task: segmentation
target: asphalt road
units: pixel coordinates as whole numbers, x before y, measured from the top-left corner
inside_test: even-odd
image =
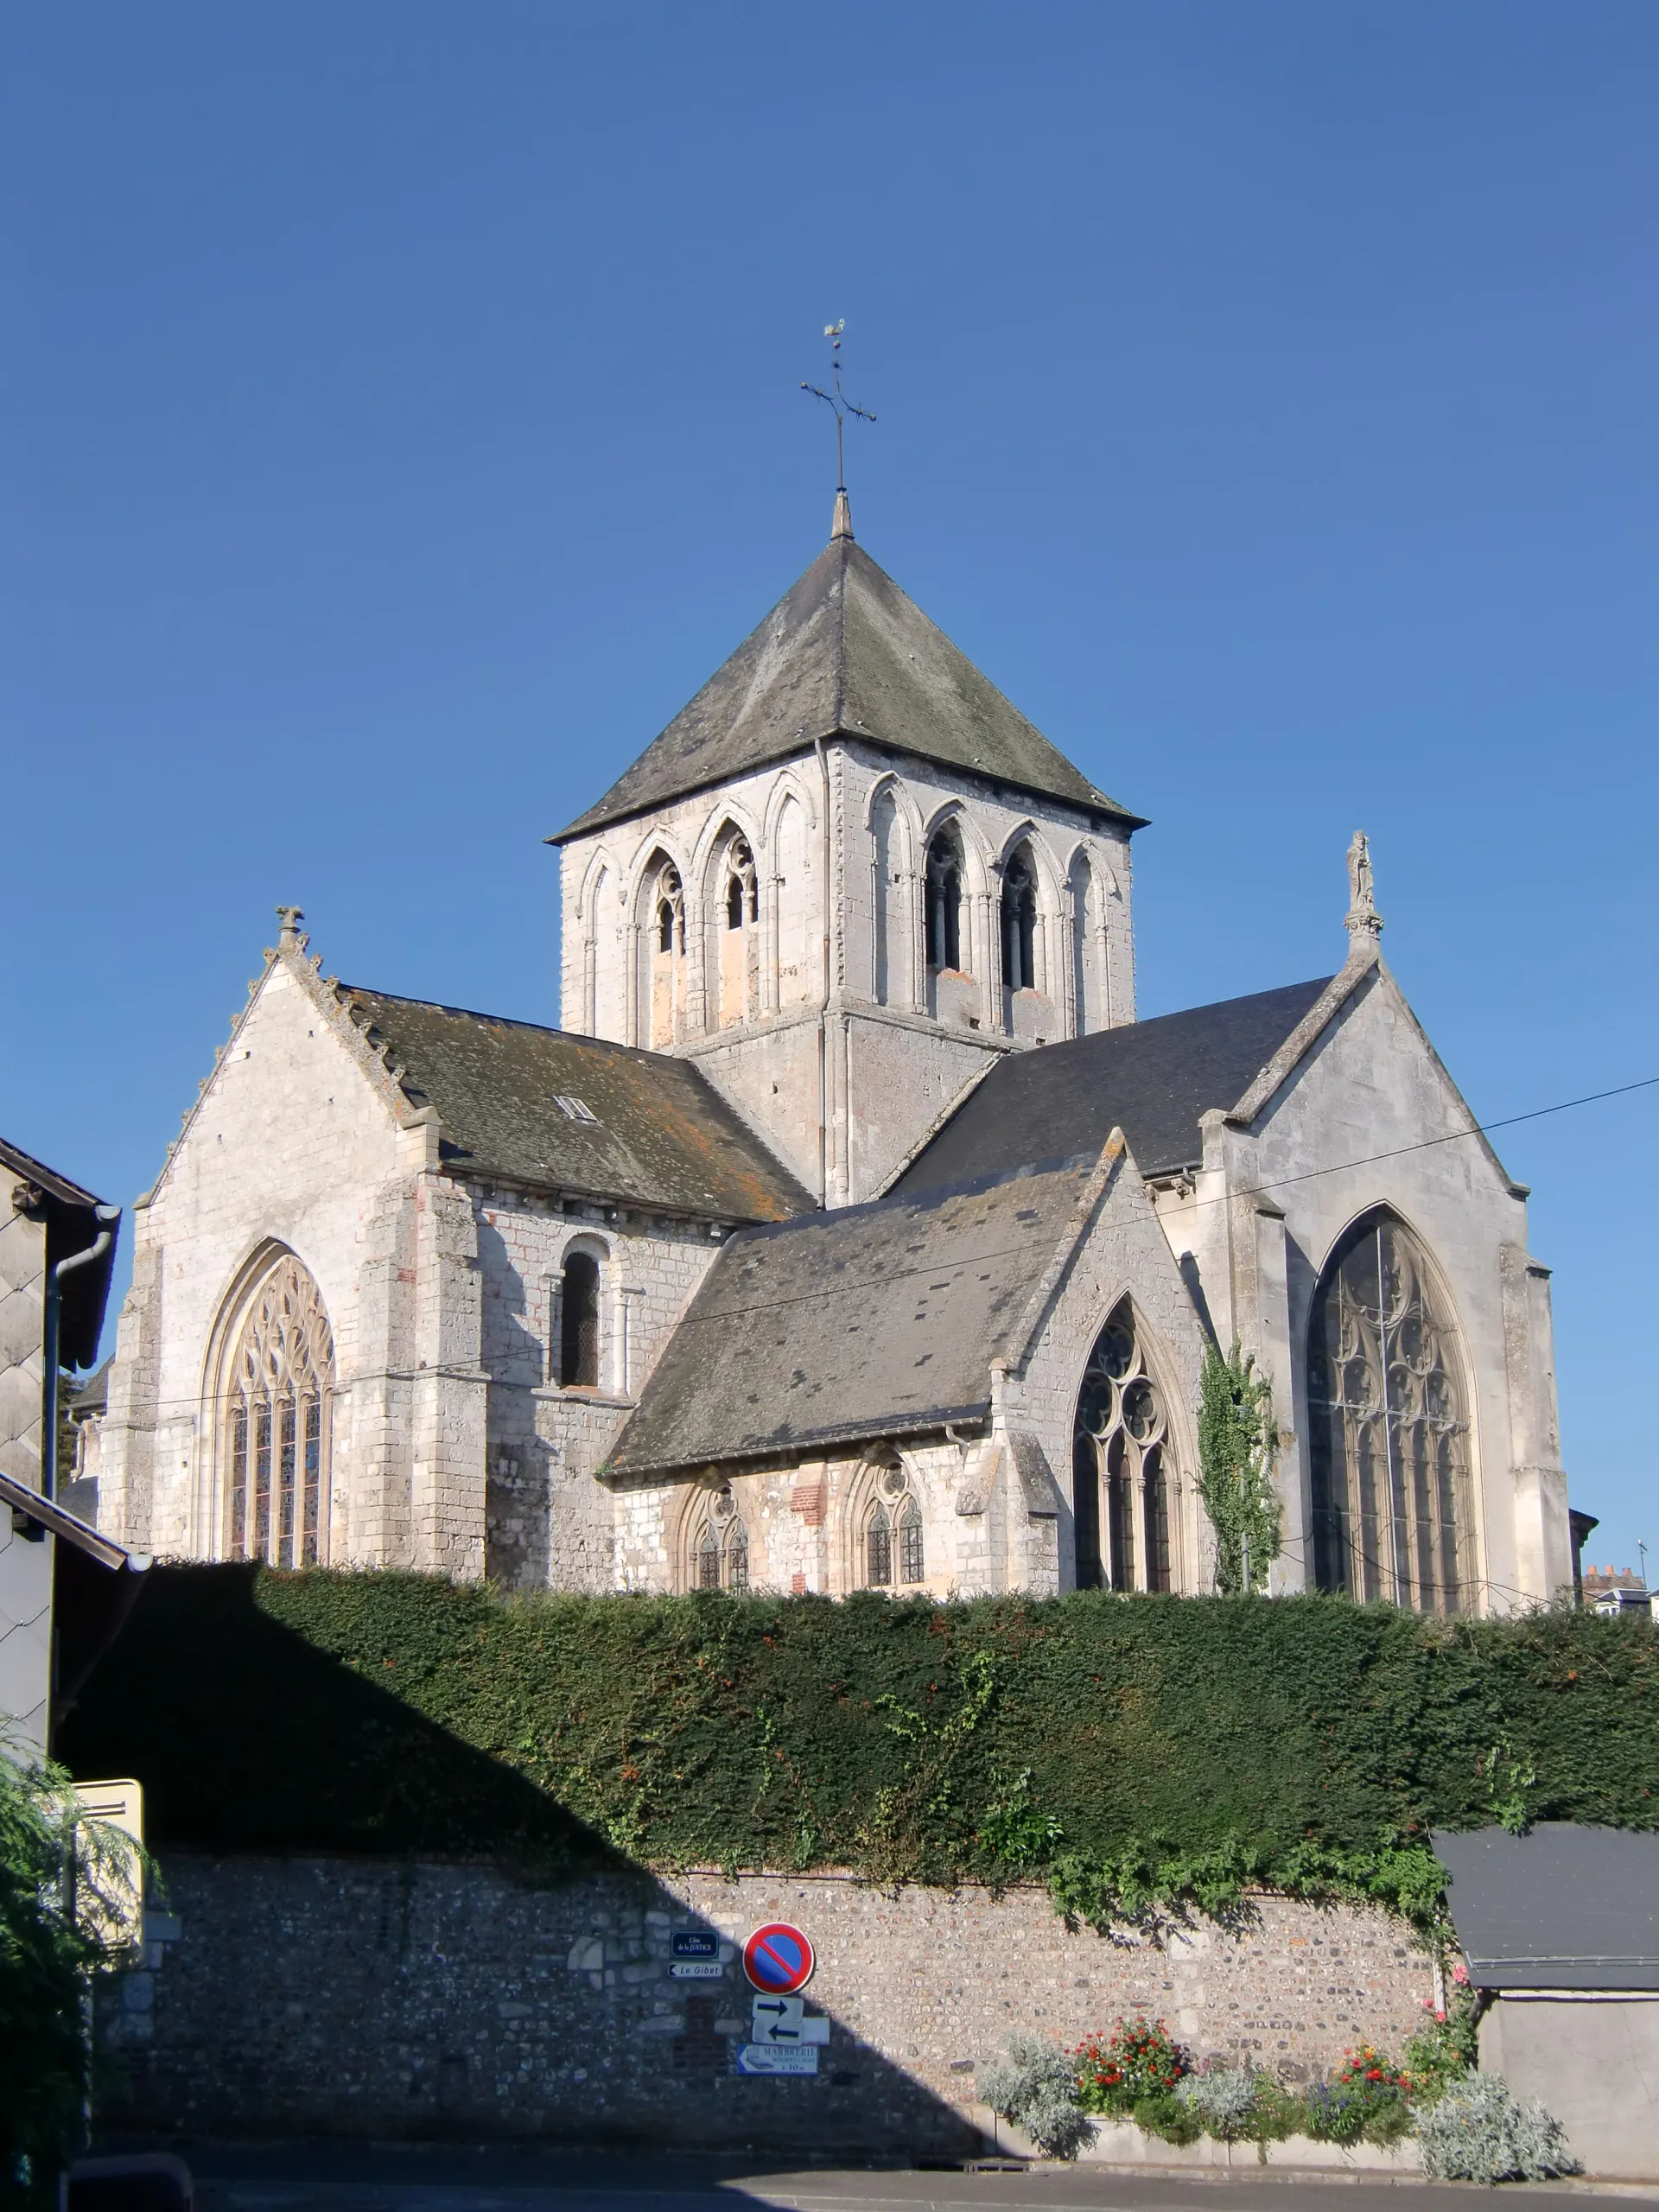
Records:
[[[667,2155],[629,2157],[495,2145],[480,2149],[347,2145],[248,2146],[177,2144],[197,2179],[199,2212],[1222,2212],[1217,2193],[1236,2212],[1362,2212],[1362,2197],[1376,2196],[1376,2212],[1494,2212],[1493,2193],[1478,2187],[1367,2176],[1334,2178],[1263,2173],[1125,2174],[1096,2166],[950,2170],[813,2165],[793,2171],[762,2161]],[[1659,2188],[1565,2183],[1505,2192],[1505,2197],[1605,2194],[1659,2205]]]

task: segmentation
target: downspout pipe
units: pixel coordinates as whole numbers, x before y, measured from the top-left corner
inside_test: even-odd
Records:
[[[42,1383],[41,1495],[48,1500],[56,1499],[59,1404],[59,1350],[60,1336],[61,1283],[63,1276],[102,1259],[110,1250],[114,1233],[112,1225],[101,1228],[93,1243],[84,1250],[52,1264],[47,1268],[42,1347],[44,1372]]]

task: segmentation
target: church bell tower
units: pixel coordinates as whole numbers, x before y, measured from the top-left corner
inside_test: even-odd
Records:
[[[562,852],[563,1027],[623,1045],[693,1057],[803,1183],[832,1207],[876,1197],[925,1136],[1000,1053],[1058,1042],[1135,1019],[1129,839],[1144,823],[1094,786],[1037,730],[855,543],[843,490],[829,544],[780,602],[598,803],[550,840]]]

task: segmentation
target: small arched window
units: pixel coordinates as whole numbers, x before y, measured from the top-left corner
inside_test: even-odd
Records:
[[[1073,1501],[1076,1577],[1078,1588],[1166,1591],[1172,1587],[1166,1419],[1160,1392],[1147,1373],[1131,1302],[1126,1299],[1115,1308],[1091,1351],[1076,1411],[1073,1446]]]
[[[1473,1610],[1475,1593],[1469,1441],[1454,1325],[1438,1295],[1420,1245],[1398,1217],[1380,1211],[1347,1233],[1325,1266],[1313,1305],[1307,1370],[1315,1578],[1319,1587],[1444,1615]]]
[[[1036,879],[1029,851],[1023,844],[1010,858],[1004,870],[1001,899],[1001,919],[1004,986],[1011,990],[1037,988],[1035,967]]]
[[[226,1548],[230,1557],[262,1560],[285,1568],[315,1564],[325,1547],[330,1403],[334,1382],[332,1333],[315,1281],[298,1259],[289,1254],[264,1281],[246,1315],[226,1370]]]
[[[961,915],[963,868],[961,847],[955,831],[948,823],[929,842],[926,868],[926,951],[928,965],[935,969],[961,969]]]
[[[566,1258],[562,1278],[558,1380],[563,1387],[597,1388],[599,1381],[600,1336],[599,1316],[599,1262],[592,1254],[574,1250]]]

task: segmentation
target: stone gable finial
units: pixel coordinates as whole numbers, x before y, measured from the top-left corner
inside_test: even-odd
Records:
[[[1346,855],[1351,901],[1344,923],[1353,939],[1352,950],[1358,951],[1369,943],[1373,950],[1384,923],[1375,905],[1373,873],[1368,839],[1363,830],[1356,831]]]
[[[283,950],[300,950],[304,949],[298,925],[304,918],[303,911],[296,906],[279,906],[275,910],[280,924],[279,947]]]

